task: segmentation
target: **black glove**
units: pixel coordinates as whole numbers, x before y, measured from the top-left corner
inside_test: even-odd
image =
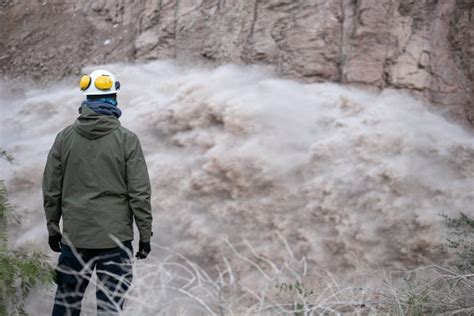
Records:
[[[144,242],[140,241],[139,244],[139,250],[136,254],[135,257],[138,259],[145,259],[151,251],[151,247],[150,242]]]
[[[48,243],[49,243],[49,247],[55,252],[61,252],[61,243],[62,235],[59,233],[57,233],[57,234],[49,236]]]

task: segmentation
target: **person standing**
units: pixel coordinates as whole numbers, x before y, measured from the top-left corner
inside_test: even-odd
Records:
[[[120,124],[121,111],[117,106],[117,93],[121,86],[113,74],[105,70],[95,70],[89,75],[81,76],[80,87],[86,97],[79,109],[79,116],[76,121],[59,132],[48,155],[43,177],[43,196],[50,247],[54,252],[60,252],[56,273],[57,290],[52,315],[79,315],[83,296],[95,268],[97,276],[97,286],[96,293],[98,314],[117,314],[123,309],[124,298],[132,280],[132,259],[133,221],[139,230],[139,249],[135,256],[139,259],[145,259],[151,250],[150,241],[152,234],[151,188],[146,163],[138,137]],[[62,219],[62,233],[59,224]]]

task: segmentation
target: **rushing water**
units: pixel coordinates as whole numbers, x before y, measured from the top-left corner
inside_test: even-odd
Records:
[[[258,68],[227,65],[216,68],[185,67],[172,62],[162,61],[145,64],[105,66],[123,83],[118,106],[124,111],[120,122],[140,136],[150,173],[153,193],[154,233],[153,241],[179,251],[210,272],[226,258],[238,267],[240,263],[223,240],[224,235],[241,251],[246,252],[243,241],[248,240],[258,253],[277,262],[287,254],[276,233],[281,233],[296,256],[306,256],[309,268],[318,266],[343,275],[360,263],[389,267],[408,267],[442,260],[443,254],[436,246],[443,240],[440,212],[455,216],[460,210],[473,215],[474,195],[474,133],[454,124],[410,96],[392,90],[374,94],[334,84],[306,84],[276,78]],[[42,207],[40,184],[47,153],[56,134],[75,119],[82,97],[78,88],[63,83],[41,90],[34,90],[18,96],[1,87],[1,147],[15,158],[13,165],[2,160],[0,177],[6,180],[10,201],[23,219],[22,225],[11,230],[13,247],[30,241],[47,252],[47,233]],[[157,259],[165,255],[156,248],[152,251]]]

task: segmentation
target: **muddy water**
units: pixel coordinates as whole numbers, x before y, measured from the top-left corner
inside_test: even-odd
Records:
[[[276,236],[276,231],[286,238],[295,255],[307,257],[310,266],[326,267],[342,276],[359,263],[391,267],[405,267],[442,261],[444,256],[435,246],[444,240],[439,212],[455,216],[460,210],[473,215],[474,195],[474,134],[451,122],[413,98],[395,91],[385,91],[375,94],[333,84],[305,84],[276,78],[255,67],[225,66],[210,69],[183,66],[164,61],[134,65],[110,65],[105,68],[114,72],[122,83],[118,106],[124,111],[120,122],[140,136],[150,173],[153,191],[154,233],[153,241],[180,251],[211,272],[226,256],[237,268],[241,263],[221,239],[225,234],[238,249],[246,253],[242,240],[247,239],[259,253],[277,262],[288,254]],[[30,91],[20,96],[10,95],[4,85],[1,91],[1,146],[16,158],[13,165],[1,160],[1,178],[6,179],[10,200],[23,218],[23,224],[10,231],[14,247],[29,242],[47,251],[45,222],[42,210],[40,183],[46,156],[56,133],[75,119],[82,97],[77,87],[59,84],[46,89]],[[164,254],[154,251],[157,258]]]

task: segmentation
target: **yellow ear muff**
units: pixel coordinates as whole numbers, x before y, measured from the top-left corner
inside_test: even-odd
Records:
[[[91,79],[89,75],[83,75],[80,80],[80,88],[81,90],[85,90],[89,87],[91,83]]]
[[[100,75],[95,79],[94,84],[99,90],[108,90],[112,88],[113,84],[113,80],[109,76],[105,75]]]

